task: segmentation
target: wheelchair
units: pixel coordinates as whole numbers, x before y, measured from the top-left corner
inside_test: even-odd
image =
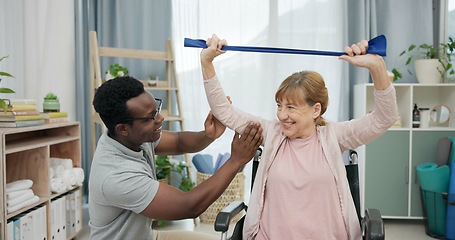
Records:
[[[364,240],[385,240],[385,233],[384,224],[379,210],[375,209],[365,209],[365,213],[364,218],[361,217],[360,210],[359,174],[358,171],[358,156],[357,152],[353,150],[349,150],[349,156],[350,164],[345,165],[350,188],[356,209],[359,222]],[[238,201],[234,201],[222,210],[217,216],[214,225],[215,231],[221,232],[221,239],[224,240],[228,239],[231,240],[241,240],[242,238],[243,227],[245,216],[242,217],[236,224],[233,231],[232,236],[228,237],[228,233],[230,221],[242,211],[247,211],[247,206],[244,202]],[[262,151],[259,147],[253,159],[252,176],[251,187],[252,189]]]

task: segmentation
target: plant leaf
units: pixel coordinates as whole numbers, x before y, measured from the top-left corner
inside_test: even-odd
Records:
[[[14,78],[14,76],[8,73],[4,72],[0,72],[0,76],[3,76],[10,77]]]
[[[428,45],[430,44],[424,44],[426,43],[422,44],[418,47],[425,49],[429,49],[433,47],[433,46]]]
[[[50,92],[46,94],[44,98],[46,100],[58,100],[58,96],[51,92]]]
[[[0,62],[1,61],[4,59],[9,57],[9,55],[5,56],[4,56],[0,58]]]
[[[3,110],[5,112],[9,111],[8,110],[8,103],[7,105],[4,99],[0,99],[0,106]]]
[[[412,59],[413,58],[409,57],[406,62],[405,65],[409,65],[412,61]]]
[[[15,93],[15,91],[9,88],[0,88],[0,93]]]
[[[393,75],[394,73],[394,77],[393,81],[395,81],[402,78],[402,74],[396,69],[395,68],[393,69],[392,70]]]

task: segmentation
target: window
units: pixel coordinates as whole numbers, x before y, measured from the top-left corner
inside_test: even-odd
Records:
[[[448,0],[448,16],[447,20],[448,36],[454,38],[455,38],[455,0]]]

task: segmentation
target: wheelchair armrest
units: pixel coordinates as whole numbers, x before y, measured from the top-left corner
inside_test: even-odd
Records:
[[[227,232],[229,227],[229,224],[232,218],[233,218],[238,214],[244,209],[246,209],[246,205],[243,202],[239,201],[235,201],[231,203],[220,212],[217,215],[214,226],[216,232]]]
[[[369,240],[385,240],[384,224],[380,213],[379,210],[375,209],[366,209],[365,212],[365,216],[362,221],[362,226],[364,233],[364,239]]]

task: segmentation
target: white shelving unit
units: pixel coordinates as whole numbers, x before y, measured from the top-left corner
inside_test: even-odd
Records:
[[[455,84],[437,84],[433,85],[417,84],[395,84],[399,114],[401,118],[401,125],[390,128],[383,136],[368,144],[357,149],[360,160],[359,164],[361,189],[361,200],[362,212],[365,207],[379,209],[384,218],[419,219],[423,217],[419,183],[416,172],[416,166],[425,162],[433,162],[437,155],[437,143],[441,137],[455,136],[455,124],[453,110],[455,110]],[[446,105],[452,111],[449,122],[441,126],[430,122],[430,126],[426,128],[412,128],[412,111],[415,102],[419,108],[431,108],[440,104]],[[359,84],[354,87],[354,118],[359,118],[374,109],[373,84]]]

